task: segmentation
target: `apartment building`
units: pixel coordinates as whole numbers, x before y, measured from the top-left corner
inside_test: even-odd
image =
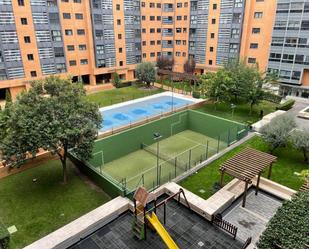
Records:
[[[160,0],[144,1],[140,0],[0,0],[0,100],[4,98],[6,90],[10,90],[13,98],[20,92],[28,87],[28,81],[55,74],[64,77],[71,75],[74,81],[81,77],[85,84],[95,85],[110,82],[115,71],[123,80],[131,80],[135,78],[134,73],[135,66],[142,61],[156,61],[158,56],[167,56],[175,60],[174,71],[182,72],[184,64],[188,58],[194,58],[197,64],[195,73],[202,73],[216,70],[231,58],[242,57],[250,64],[258,63],[261,71],[277,72],[283,84],[284,93],[304,95],[309,87],[308,48],[308,0]]]

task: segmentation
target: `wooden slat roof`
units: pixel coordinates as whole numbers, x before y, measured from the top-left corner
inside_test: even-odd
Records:
[[[305,181],[303,185],[300,189],[300,191],[305,192],[309,192],[309,181]]]
[[[252,179],[257,175],[261,173],[265,168],[271,164],[276,161],[277,157],[264,152],[259,151],[251,148],[246,148],[242,150],[242,151],[226,161],[220,168],[220,171],[228,173],[228,174],[246,182],[251,183]]]

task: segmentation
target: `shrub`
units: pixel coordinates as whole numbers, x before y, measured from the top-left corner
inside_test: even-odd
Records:
[[[274,94],[270,92],[264,92],[263,99],[270,102],[278,104],[280,104],[280,103],[282,99],[282,97],[278,95]]]
[[[276,148],[285,146],[287,143],[290,136],[290,131],[297,126],[296,125],[294,118],[292,116],[285,114],[286,115],[281,115],[276,117],[272,119],[270,123],[261,128],[261,132],[262,136],[267,143],[269,144],[270,148],[270,152],[273,153]]]
[[[8,231],[4,225],[0,222],[0,248],[3,249],[1,248],[5,249],[9,248],[10,235]]]
[[[276,107],[276,110],[282,110],[286,111],[292,108],[295,102],[295,100],[291,99],[290,99],[285,102],[281,104]]]
[[[306,248],[304,244],[309,244],[309,208],[309,192],[300,192],[292,198],[292,200],[286,202],[280,207],[275,215],[268,224],[266,229],[263,233],[257,245],[259,249],[268,249],[275,248],[276,245],[281,247],[285,249],[301,249]]]
[[[192,94],[193,98],[195,98],[199,99],[201,97],[200,92],[196,91],[195,90]]]

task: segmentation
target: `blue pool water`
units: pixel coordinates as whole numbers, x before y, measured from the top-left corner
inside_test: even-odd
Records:
[[[107,110],[102,109],[101,111],[103,118],[102,126],[101,131],[102,132],[128,125],[135,122],[161,114],[174,110],[181,108],[187,105],[193,104],[194,102],[188,99],[184,99],[170,96],[158,96],[153,98],[119,107],[111,108],[107,108]]]

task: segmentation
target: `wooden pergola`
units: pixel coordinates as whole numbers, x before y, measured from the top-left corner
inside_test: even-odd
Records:
[[[220,183],[223,188],[223,181],[225,173],[245,182],[245,187],[242,206],[245,207],[247,194],[248,186],[256,176],[258,176],[255,194],[258,194],[260,179],[261,175],[266,168],[269,167],[268,178],[271,178],[272,165],[278,158],[267,153],[263,152],[250,148],[246,148],[242,150],[242,151],[226,161],[220,168],[221,174],[221,179]]]
[[[309,192],[309,181],[305,181],[301,188],[300,189],[301,192]]]

